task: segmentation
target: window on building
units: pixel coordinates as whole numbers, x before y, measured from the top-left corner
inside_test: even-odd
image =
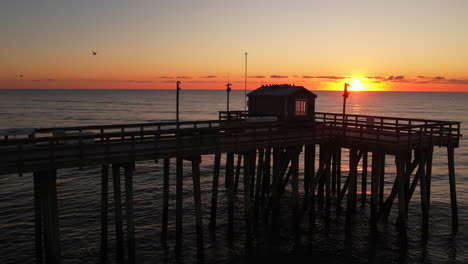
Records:
[[[305,99],[296,99],[295,104],[295,115],[298,116],[307,116],[307,100]]]

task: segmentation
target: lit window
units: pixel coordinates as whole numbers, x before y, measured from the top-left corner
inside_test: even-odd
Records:
[[[298,116],[307,116],[307,100],[305,99],[296,99],[295,104],[295,115]]]

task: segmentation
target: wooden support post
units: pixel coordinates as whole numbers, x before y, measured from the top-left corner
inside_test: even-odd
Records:
[[[348,193],[347,206],[347,213],[349,213],[355,209],[356,203],[356,197],[357,191],[356,193],[357,185],[357,167],[359,162],[358,151],[357,149],[350,149],[349,155],[350,163],[349,183]]]
[[[255,223],[254,227],[256,230],[258,219],[258,215],[259,211],[261,194],[262,184],[262,180],[264,165],[263,160],[264,162],[264,149],[259,149],[258,152],[258,166],[256,178],[255,191],[254,213],[254,217]]]
[[[399,217],[399,222],[398,224],[401,231],[405,231],[406,229],[406,220],[407,216],[406,211],[406,201],[405,197],[406,193],[406,179],[405,166],[406,158],[407,156],[405,152],[401,152],[396,154],[396,163],[397,177],[399,178],[398,185],[398,199]]]
[[[201,157],[197,156],[192,158],[192,174],[193,188],[195,208],[195,220],[196,224],[197,242],[197,257],[201,264],[204,262],[204,253],[203,232],[202,209],[201,195],[200,178],[200,169]]]
[[[427,160],[427,151],[426,151],[422,149],[419,149],[415,151],[415,159],[419,159],[419,167],[415,177],[415,181],[417,180],[416,176],[419,176],[420,180],[420,188],[421,208],[422,212],[423,230],[427,230],[428,226],[429,214],[429,204],[427,198],[428,198],[427,191],[427,178],[425,172],[426,172],[426,168],[425,168]],[[412,191],[410,191],[410,195],[412,195]],[[408,205],[409,203],[409,198],[408,200]]]
[[[45,263],[61,263],[59,223],[57,194],[56,183],[56,170],[51,170],[49,171],[43,171],[35,173],[37,176],[39,185],[42,214],[43,226],[44,245],[45,251]]]
[[[282,168],[282,160],[283,150],[279,148],[273,148],[273,173],[272,188],[272,192],[269,204],[271,204],[272,208],[272,229],[275,230],[278,224],[280,213],[280,190],[282,183],[282,177],[281,172]],[[266,211],[268,213],[268,207]]]
[[[261,198],[261,203],[262,207],[265,206],[266,200],[269,197],[270,193],[270,186],[271,160],[271,148],[267,148],[265,152],[265,154],[264,169],[262,170],[263,176],[262,183]]]
[[[331,190],[333,195],[336,195],[337,189],[336,190],[337,176],[337,147],[334,147],[332,150],[332,162],[331,167],[332,165],[331,174],[331,181],[332,179],[331,186]]]
[[[253,217],[252,198],[251,187],[252,165],[251,163],[255,161],[255,152],[251,151],[244,154],[244,175],[243,179],[244,191],[244,201],[245,221],[246,225],[245,229],[246,233],[246,249],[250,251],[252,244],[252,221]]]
[[[114,202],[115,219],[116,235],[116,263],[123,263],[124,257],[123,235],[122,212],[121,194],[120,179],[120,164],[113,164],[112,167],[113,182]]]
[[[177,157],[176,160],[176,220],[175,251],[176,255],[180,254],[182,247],[182,223],[183,189],[183,157]]]
[[[236,194],[238,191],[239,180],[241,167],[242,160],[242,156],[244,156],[240,153],[236,156],[238,156],[237,160],[237,164],[235,174],[235,188],[234,190]]]
[[[251,167],[251,174],[250,172],[251,178],[250,176],[251,183],[250,181],[251,194],[252,200],[253,198],[255,193],[255,189],[256,169],[256,161],[257,151],[255,150],[256,151],[252,151],[251,155],[253,155],[252,160],[250,163]]]
[[[228,154],[227,152],[226,163],[226,177],[228,189],[228,228],[227,232],[228,240],[232,241],[233,237],[234,225],[234,201],[235,197],[234,188],[234,153],[230,152]]]
[[[297,154],[294,154],[291,161],[291,169],[292,173],[291,182],[292,193],[293,211],[293,216],[294,217],[293,222],[295,227],[299,218],[299,158],[300,152],[298,148]]]
[[[216,227],[217,202],[218,197],[218,193],[219,177],[220,171],[221,153],[217,153],[215,154],[214,167],[213,178],[212,195],[211,210],[210,221],[209,226],[210,230],[214,230]]]
[[[379,155],[380,159],[380,163],[379,168],[380,169],[379,176],[380,177],[379,184],[380,182],[379,191],[379,205],[380,209],[383,205],[384,199],[384,194],[385,176],[385,153],[380,153]]]
[[[432,171],[433,153],[433,148],[432,146],[428,148],[426,165],[426,174],[427,192],[427,199],[429,205],[430,203],[431,185]]]
[[[454,148],[449,141],[449,145],[447,147],[448,167],[449,173],[450,195],[451,202],[452,216],[452,229],[455,234],[458,230],[458,210],[457,203],[456,186],[455,175],[454,154]]]
[[[331,197],[331,166],[333,156],[332,147],[333,146],[328,146],[325,150],[325,154],[327,158],[327,161],[325,165],[324,184],[325,182],[325,199],[327,208],[328,208]]]
[[[364,204],[366,199],[367,193],[367,178],[368,160],[368,154],[366,150],[363,154],[362,161],[362,172],[361,191],[361,200]]]
[[[108,218],[108,183],[109,167],[107,164],[103,164],[101,170],[101,254],[103,258],[106,258],[107,253],[108,231],[108,224],[107,226]]]
[[[35,212],[34,216],[35,224],[35,248],[36,264],[43,264],[43,256],[42,237],[43,228],[42,230],[43,223],[42,220],[43,219],[42,215],[41,198],[41,179],[40,181],[41,173],[39,172],[34,172],[34,208]]]
[[[126,219],[127,239],[128,261],[129,264],[134,264],[136,255],[135,252],[135,242],[134,211],[134,207],[133,203],[134,198],[133,191],[133,179],[134,163],[129,163],[124,166],[125,176],[125,182],[126,214],[125,213]]]
[[[309,144],[304,146],[304,193],[305,191],[304,197],[304,201],[303,208],[304,212],[308,208],[311,201],[311,197],[315,194],[311,192],[312,184],[314,180],[315,172],[315,144]]]
[[[371,224],[374,225],[377,223],[377,217],[379,197],[379,188],[380,184],[379,182],[380,178],[379,174],[380,170],[379,165],[380,167],[380,159],[379,154],[381,154],[377,151],[372,152],[372,161],[371,182]]]
[[[337,195],[341,188],[341,146],[338,146],[337,150],[336,151],[336,159],[337,163],[336,165],[337,169],[336,174],[336,189]]]
[[[319,178],[316,178],[317,184],[317,192],[318,202],[321,207],[323,205],[324,197],[324,193],[325,173],[325,169],[327,162],[324,160],[326,160],[325,155],[325,148],[324,144],[320,144],[319,154],[320,156],[320,160],[319,164],[321,164],[320,167],[324,166],[323,176]]]
[[[169,182],[170,164],[170,160],[169,158],[165,158],[163,162],[163,206],[162,221],[162,225],[160,241],[163,245],[165,248],[167,245],[167,236],[168,226],[169,204]]]
[[[395,199],[398,193],[399,180],[401,180],[397,177],[396,176],[395,181],[390,194],[387,199],[380,208],[379,215],[378,213],[378,218],[383,217],[385,220],[389,218],[388,217],[392,207],[394,199]],[[409,168],[408,167],[405,173],[406,173],[406,177],[410,177],[417,165],[418,165],[417,160],[414,160],[411,164]]]

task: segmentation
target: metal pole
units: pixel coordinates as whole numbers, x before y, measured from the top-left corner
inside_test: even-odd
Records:
[[[245,98],[244,111],[248,110],[246,109],[247,101],[246,93],[247,87],[247,57],[248,53],[246,51],[245,54],[245,74],[244,78],[245,76],[244,91],[244,100]]]
[[[232,84],[228,82],[226,86],[227,88],[227,112],[229,112],[229,95],[231,91],[231,86]]]
[[[176,122],[179,122],[179,92],[181,88],[180,87],[180,83],[182,82],[178,81],[176,83]]]
[[[350,93],[347,91],[347,87],[350,86],[348,83],[345,83],[343,97],[343,115],[345,115],[346,109],[346,101],[349,96]],[[343,117],[344,119],[344,116]]]

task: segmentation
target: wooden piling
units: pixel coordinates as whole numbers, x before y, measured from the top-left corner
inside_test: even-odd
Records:
[[[43,196],[41,197],[43,213],[42,212],[43,220],[44,243],[45,251],[45,255],[46,263],[61,263],[60,233],[59,230],[58,203],[57,197],[56,178],[56,170],[48,170],[50,171],[45,171],[43,175],[41,175],[40,179],[42,187],[41,191]]]
[[[41,174],[42,173],[34,172],[34,206],[35,238],[35,255],[37,264],[43,264],[43,254],[42,239],[43,231],[42,227],[43,223],[42,221],[41,192],[41,184],[40,180]]]
[[[363,154],[362,161],[362,172],[361,191],[361,199],[362,203],[364,203],[366,199],[367,193],[367,178],[368,160],[368,154],[366,150]]]
[[[250,151],[244,154],[244,173],[243,177],[244,193],[244,206],[245,218],[246,246],[247,250],[251,250],[252,234],[253,212],[252,201],[251,186],[252,166],[251,162],[255,162],[255,151]]]
[[[133,184],[133,179],[134,163],[129,163],[124,165],[125,181],[125,195],[126,201],[125,205],[126,209],[126,215],[125,213],[126,218],[127,240],[128,262],[130,264],[134,264],[136,255],[135,252],[135,238],[134,215],[134,208],[133,201],[134,203]]]
[[[259,211],[261,194],[263,173],[264,165],[264,149],[259,149],[258,152],[258,167],[257,171],[255,187],[254,204],[254,227],[256,230],[258,219],[258,215]]]
[[[379,184],[380,177],[379,175],[380,169],[379,170],[380,163],[379,151],[374,151],[372,154],[372,158],[371,185],[371,217],[370,217],[372,226],[373,225],[375,225],[377,221],[377,217],[379,197],[379,189],[380,183]]]
[[[170,163],[170,159],[166,158],[163,162],[163,204],[162,221],[162,225],[160,241],[165,248],[167,245],[167,237],[168,225],[169,203],[169,183]]]
[[[113,185],[114,205],[115,218],[116,236],[116,263],[123,263],[124,257],[123,234],[122,211],[121,195],[120,178],[120,164],[112,164]]]
[[[200,169],[201,157],[197,156],[192,158],[192,173],[193,189],[195,209],[195,218],[197,238],[197,258],[202,264],[204,260],[204,251],[203,232],[202,209],[201,195],[200,178]]]
[[[336,160],[337,164],[336,165],[337,169],[336,174],[336,189],[337,195],[340,189],[341,191],[341,146],[338,146],[337,150],[336,151]]]
[[[107,223],[108,219],[108,183],[109,167],[107,164],[103,164],[101,168],[101,253],[104,258],[106,256],[108,237],[107,239],[108,229]]]
[[[210,217],[210,221],[209,226],[210,230],[214,230],[216,227],[217,202],[218,197],[218,193],[219,177],[220,171],[221,153],[217,153],[215,154],[214,165],[213,180],[212,191],[211,212]]]
[[[403,152],[400,152],[396,154],[395,162],[396,162],[397,177],[399,178],[398,185],[398,198],[399,220],[400,220],[398,224],[400,231],[402,231],[406,230],[406,220],[407,216],[406,211],[406,201],[405,197],[406,193],[406,185],[405,164],[407,155]]]
[[[183,158],[181,157],[177,157],[176,160],[176,222],[175,251],[176,255],[180,254],[182,247],[182,219],[183,191]]]
[[[263,176],[262,181],[261,198],[261,203],[262,207],[265,206],[266,200],[269,196],[270,192],[270,186],[271,160],[271,148],[267,148],[265,152],[265,155],[264,168],[262,171]]]
[[[238,191],[239,180],[241,167],[242,161],[242,156],[243,156],[240,152],[237,156],[237,164],[235,172],[235,182],[234,180],[235,188],[234,190],[236,194]]]
[[[379,170],[380,169],[379,175],[380,179],[379,180],[380,185],[379,188],[379,207],[383,207],[382,206],[384,202],[384,194],[385,176],[385,160],[386,156],[385,153],[381,152],[379,156],[380,160]]]
[[[427,230],[428,225],[429,209],[429,204],[427,198],[428,198],[427,191],[427,185],[426,168],[425,168],[427,160],[427,152],[421,149],[420,149],[416,151],[415,152],[415,159],[419,159],[419,167],[415,177],[419,175],[420,181],[420,190],[421,208],[422,214],[423,230]],[[411,191],[410,196],[412,193]]]
[[[349,154],[350,166],[349,170],[350,170],[348,178],[349,180],[348,196],[347,201],[347,213],[354,211],[356,205],[356,201],[357,177],[357,167],[359,162],[358,151],[357,149],[351,148]]]
[[[455,234],[458,230],[458,209],[457,205],[456,184],[455,175],[454,154],[454,148],[450,143],[447,147],[448,166],[449,174],[450,196],[451,203],[452,219],[452,229]]]
[[[232,241],[233,237],[234,223],[234,201],[235,197],[234,186],[234,153],[230,152],[227,153],[226,162],[226,184],[228,187],[228,228],[227,232],[228,240]]]
[[[331,155],[332,155],[331,174],[331,191],[333,195],[336,195],[337,179],[337,162],[338,164],[337,157],[337,148],[339,147],[333,147]]]
[[[292,171],[291,182],[292,194],[293,210],[294,224],[295,226],[297,222],[299,217],[299,158],[300,152],[298,149],[297,154],[293,155],[291,162],[291,173]]]

